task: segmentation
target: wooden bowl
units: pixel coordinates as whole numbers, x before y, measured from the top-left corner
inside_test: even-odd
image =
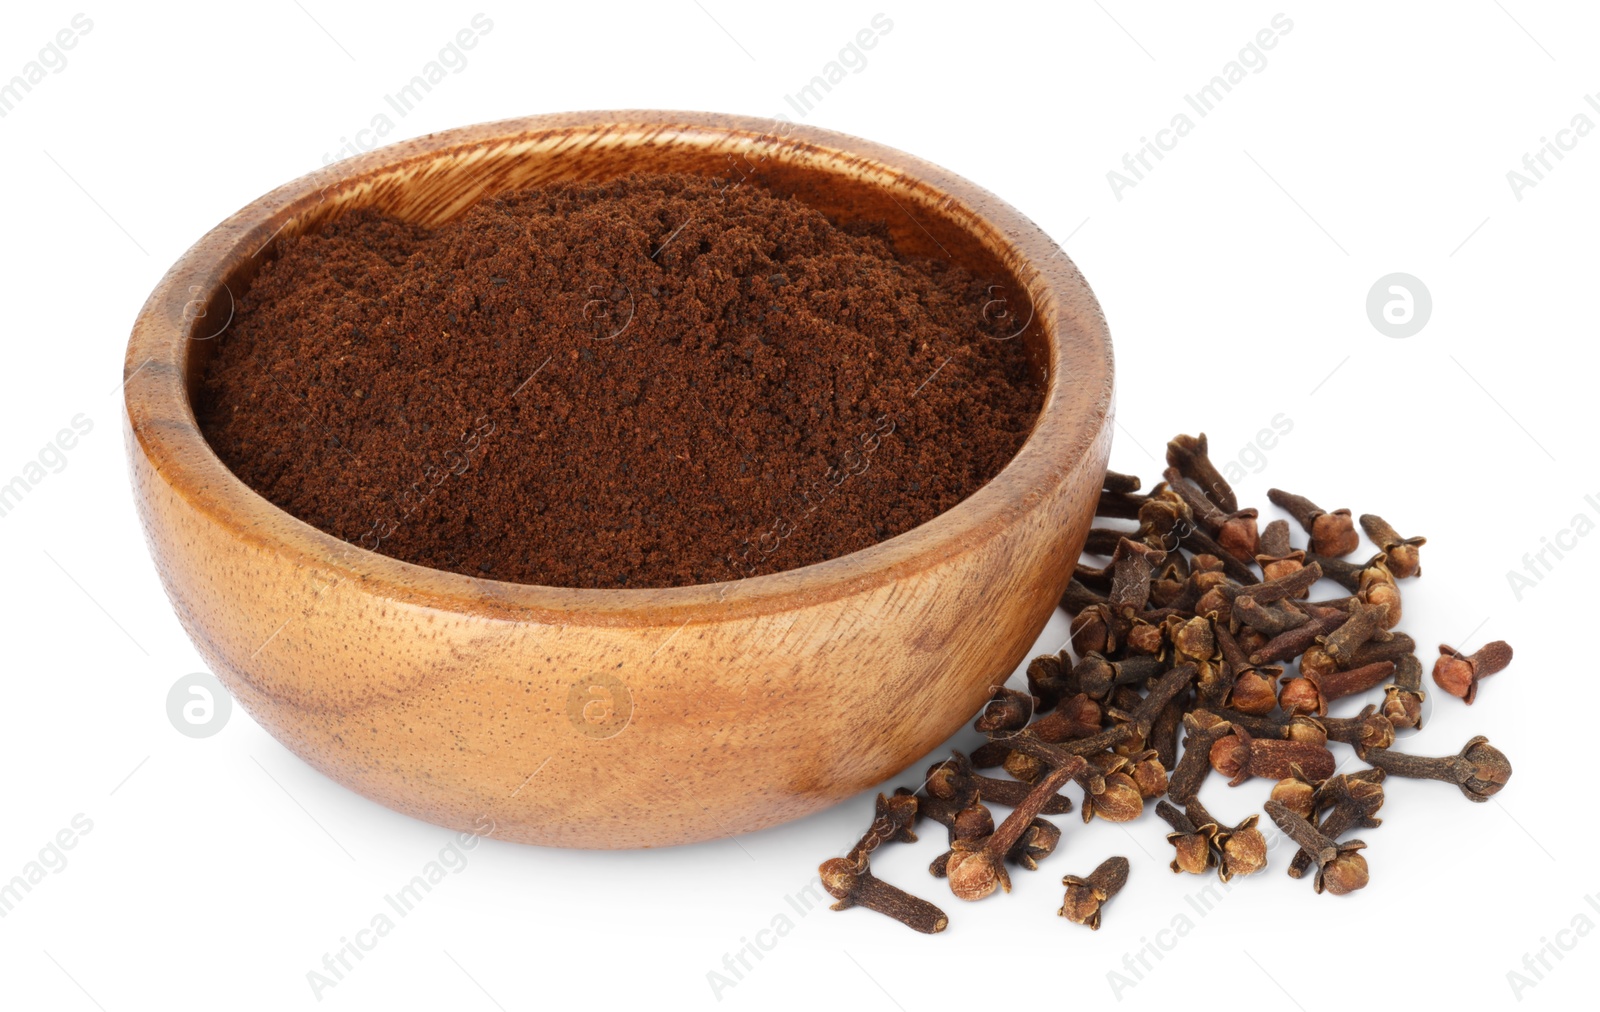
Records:
[[[258,722],[314,768],[376,802],[443,826],[544,845],[614,849],[687,843],[752,831],[813,813],[897,774],[952,734],[1015,669],[1058,603],[1089,527],[1111,441],[1114,366],[1105,320],[1083,276],[1039,227],[992,194],[940,168],[893,149],[814,127],[706,113],[626,111],[549,115],[462,128],[382,148],[313,172],[258,199],[207,233],[165,275],[137,317],[125,359],[126,434],[137,505],[160,577],[183,626],[220,679]],[[695,171],[799,196],[837,220],[882,219],[903,253],[954,259],[993,283],[991,312],[1008,312],[1048,385],[1040,418],[1019,453],[994,479],[953,509],[894,539],[831,561],[733,583],[664,589],[596,590],[519,585],[437,571],[369,552],[317,530],[264,500],[226,469],[199,432],[189,398],[212,344],[276,238],[300,233],[352,209],[372,207],[422,223],[443,223],[483,195],[573,178],[599,179],[635,171]]]

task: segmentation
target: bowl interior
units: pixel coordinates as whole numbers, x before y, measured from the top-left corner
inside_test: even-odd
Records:
[[[890,585],[980,551],[1020,526],[1044,523],[1039,507],[1052,503],[1106,458],[1113,405],[1113,357],[1104,315],[1080,272],[1039,227],[991,193],[931,163],[869,141],[811,127],[714,113],[627,110],[555,114],[472,126],[406,141],[328,166],[265,194],[215,227],[171,267],[136,320],[124,362],[127,437],[161,484],[181,497],[183,509],[331,585],[349,579],[385,598],[422,602],[446,611],[528,621],[632,626],[773,614]],[[780,195],[794,195],[842,223],[879,221],[901,255],[947,259],[989,286],[983,312],[1022,346],[1044,385],[1043,405],[1019,451],[998,474],[960,503],[916,528],[845,556],[728,583],[661,588],[585,589],[514,584],[431,569],[367,551],[306,524],[258,496],[227,469],[205,441],[194,418],[192,393],[242,294],[282,241],[352,211],[369,208],[426,225],[447,222],[485,196],[562,180],[598,181],[635,171],[694,172],[737,186],[757,183]]]
[[[204,291],[191,291],[207,308],[188,312],[191,338],[209,337],[203,331],[230,313],[232,300],[245,291],[262,264],[271,260],[280,239],[311,231],[346,213],[367,208],[430,227],[447,223],[483,197],[565,181],[602,181],[635,172],[687,172],[716,179],[728,188],[756,184],[780,196],[798,198],[839,223],[882,222],[900,256],[955,262],[988,286],[990,301],[981,309],[989,319],[1014,321],[1007,331],[1023,342],[1030,362],[1048,380],[1050,356],[1044,323],[1027,288],[997,252],[1007,247],[1000,236],[984,235],[985,219],[936,186],[869,161],[781,135],[781,131],[767,132],[642,124],[631,129],[612,123],[602,127],[577,125],[530,132],[513,140],[494,139],[442,148],[375,166],[368,164],[384,150],[351,161],[347,175],[307,177],[305,191],[293,197],[280,224],[250,257],[236,258]],[[183,367],[190,398],[215,342],[191,339]]]

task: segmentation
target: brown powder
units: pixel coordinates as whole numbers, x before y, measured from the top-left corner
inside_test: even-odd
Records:
[[[1009,462],[1032,427],[1043,393],[1009,321],[985,321],[986,285],[955,265],[898,260],[881,226],[840,228],[805,204],[747,185],[728,191],[699,176],[637,175],[604,183],[561,185],[484,200],[446,226],[432,230],[362,211],[283,244],[243,297],[196,390],[196,414],[211,446],[242,481],[284,510],[333,535],[399,559],[474,576],[541,585],[596,588],[676,586],[720,581],[807,565],[865,548],[924,523],[974,492]]]

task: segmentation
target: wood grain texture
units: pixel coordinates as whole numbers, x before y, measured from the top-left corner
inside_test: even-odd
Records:
[[[1037,226],[996,197],[942,169],[890,148],[816,128],[705,113],[630,111],[559,114],[474,126],[408,141],[326,167],[260,198],[207,233],[166,274],[137,317],[125,359],[126,440],[139,512],[161,580],[187,633],[238,701],[287,747],[329,777],[388,807],[442,825],[545,846],[616,848],[679,844],[752,831],[812,813],[895,775],[951,735],[1023,658],[1062,593],[1089,526],[1111,440],[1114,366],[1104,318],[1082,275]],[[873,548],[812,566],[732,583],[652,590],[582,590],[509,584],[418,567],[346,544],[282,512],[235,479],[205,443],[190,408],[189,386],[272,243],[355,208],[374,207],[424,223],[446,222],[482,195],[569,178],[601,179],[634,171],[695,171],[799,196],[837,219],[882,219],[903,252],[954,259],[995,284],[1048,388],[1032,435],[1002,473],[950,512]]]

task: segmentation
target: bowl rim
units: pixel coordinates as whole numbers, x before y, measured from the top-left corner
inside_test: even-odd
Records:
[[[163,275],[135,319],[124,358],[124,421],[130,455],[139,452],[157,477],[194,512],[336,584],[355,579],[364,594],[454,612],[560,624],[652,626],[759,616],[870,592],[980,548],[1018,522],[1095,457],[1094,444],[1113,423],[1113,351],[1103,312],[1076,266],[1039,226],[995,195],[948,170],[897,149],[839,132],[767,118],[674,110],[614,110],[544,114],[461,127],[383,146],[310,172],[252,201],[200,237]],[[615,133],[620,144],[677,138],[712,145],[741,138],[761,151],[849,167],[929,211],[947,211],[998,257],[1026,289],[1048,345],[1048,376],[1043,402],[1028,438],[1000,472],[951,509],[891,539],[826,561],[733,581],[662,588],[589,589],[513,583],[435,569],[382,555],[333,536],[288,513],[247,486],[217,457],[196,423],[184,376],[193,320],[173,309],[207,303],[246,249],[263,250],[286,225],[338,188],[358,189],[375,176],[450,153],[494,148],[556,133]]]

